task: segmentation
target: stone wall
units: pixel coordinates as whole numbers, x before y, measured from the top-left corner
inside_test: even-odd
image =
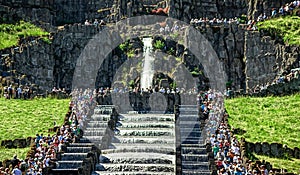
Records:
[[[256,19],[260,14],[266,13],[267,16],[271,16],[271,14],[272,8],[276,8],[278,9],[283,5],[292,1],[290,0],[278,0],[274,1],[256,0],[249,0],[248,7],[248,13],[247,11],[248,16],[252,18],[252,19]]]
[[[113,1],[107,0],[100,0],[102,1],[94,0],[0,0],[0,13],[2,17],[7,21],[13,21],[21,19],[39,24],[48,23],[52,25],[61,25],[71,23],[83,23],[86,19],[90,20],[94,20],[96,18],[104,18],[109,14],[106,12],[97,13],[99,9],[111,8],[113,4]]]
[[[137,15],[147,14],[147,9],[152,9],[151,5],[157,5],[163,8],[170,4],[170,17],[171,17],[188,22],[193,18],[198,18],[205,17],[212,18],[216,17],[221,18],[229,18],[238,17],[244,14],[248,14],[251,18],[255,18],[262,13],[271,14],[271,8],[278,8],[282,5],[292,0],[286,0],[274,1],[270,0],[266,1],[262,0],[149,0],[145,1],[131,0],[69,0],[0,0],[0,13],[3,18],[12,21],[17,19],[21,19],[36,22],[40,21],[54,25],[60,25],[70,23],[83,23],[86,19],[91,20],[96,18],[101,19],[105,18],[105,19],[113,21],[121,19],[124,16],[131,17]]]
[[[220,60],[224,65],[228,78],[235,90],[252,88],[258,84],[264,84],[274,80],[277,75],[285,71],[299,66],[299,47],[286,46],[269,36],[261,36],[262,34],[256,31],[245,31],[243,25],[232,24],[230,25],[208,25],[196,26],[212,45],[216,52]],[[54,86],[70,90],[77,59],[88,42],[95,35],[102,29],[92,25],[90,26],[76,24],[74,25],[66,25],[57,29],[53,36],[52,44],[50,45],[40,40],[33,40],[32,43],[22,44],[22,52],[13,48],[1,51],[1,54],[9,53],[15,63],[13,68],[26,75],[30,83],[37,84],[42,90],[51,90]],[[98,86],[109,86],[113,80],[114,74],[127,58],[115,49],[105,60],[101,68],[99,73],[97,82],[101,82]],[[181,57],[184,61],[185,54]],[[135,46],[141,50],[141,46]],[[126,72],[130,73],[130,69]],[[133,43],[138,41],[132,41]]]
[[[300,55],[299,47],[284,45],[273,38],[269,36],[261,36],[261,33],[257,31],[245,31],[245,47],[244,45],[245,53],[245,62],[246,66],[245,70],[246,78],[246,87],[252,89],[257,85],[261,84],[272,83],[276,76],[281,75],[284,71],[289,70],[296,67],[299,67]]]
[[[66,25],[62,28],[58,29],[58,30],[54,37],[52,45],[53,51],[53,58],[54,62],[53,69],[53,79],[54,83],[53,85],[60,88],[64,87],[70,91],[77,59],[86,45],[93,36],[101,30],[101,29],[92,25],[90,26],[76,24],[74,25]]]
[[[207,17],[211,19],[216,17],[219,18],[234,18],[247,13],[248,6],[246,5],[248,4],[246,0],[172,0],[171,3],[171,7],[170,16],[174,18],[188,22],[192,19],[195,18],[202,18]]]
[[[292,149],[293,148],[290,148],[278,143],[266,143],[268,142],[258,143],[260,142],[255,143],[247,142],[245,140],[246,147],[249,152],[253,152],[260,155],[265,155],[273,157],[282,158],[286,156],[291,157],[298,159],[300,158],[300,149],[296,147]]]
[[[21,19],[28,21],[33,21],[33,22],[41,20],[42,21],[53,24],[54,20],[54,14],[53,16],[54,6],[54,0],[24,0],[26,1],[20,0],[1,0],[0,3],[0,12],[2,19],[0,20],[9,21],[13,21]]]
[[[232,86],[236,89],[241,89],[245,88],[245,62],[243,59],[245,54],[244,49],[244,42],[245,42],[244,38],[245,30],[244,31],[245,26],[241,25],[233,24],[228,25],[206,25],[198,26],[198,28],[205,37],[211,44],[216,52],[220,60],[224,65],[225,70],[228,78],[228,82],[232,82]]]

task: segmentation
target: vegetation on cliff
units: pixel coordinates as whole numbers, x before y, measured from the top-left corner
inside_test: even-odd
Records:
[[[49,33],[38,27],[28,22],[21,21],[15,24],[0,24],[0,50],[3,49],[18,45],[21,38],[34,37],[41,37],[44,41],[49,42]]]
[[[263,98],[251,97],[238,98],[226,100],[226,108],[229,114],[229,124],[233,127],[241,131],[236,135],[239,137],[244,137],[246,141],[255,143],[257,142],[280,143],[291,148],[298,147],[300,146],[300,137],[298,136],[300,129],[300,113],[299,109],[300,103],[300,93],[295,95],[280,97],[267,97]],[[297,164],[293,159],[286,158],[282,164],[278,163],[284,159],[269,158],[265,156],[256,156],[258,159],[262,158],[268,161],[277,168],[284,168],[295,172],[295,170],[300,168],[299,159],[298,162],[298,167],[292,166]]]
[[[296,45],[300,46],[300,17],[298,16],[285,16],[287,17],[283,17],[275,18],[261,22],[260,21],[257,25],[259,30],[262,31],[262,30],[267,32],[271,35],[280,37],[284,42],[289,44],[292,45]]]

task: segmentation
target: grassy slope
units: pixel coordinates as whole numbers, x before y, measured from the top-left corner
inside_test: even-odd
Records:
[[[247,141],[252,142],[263,142],[265,141],[271,143],[275,142],[285,144],[289,147],[300,147],[300,139],[299,135],[300,129],[300,94],[282,97],[253,98],[248,97],[246,98],[238,98],[234,99],[226,100],[226,107],[230,116],[229,120],[229,124],[235,128],[239,128],[246,131],[244,134],[238,135],[245,137]],[[292,166],[293,162],[283,164],[277,163],[283,160],[279,159],[273,159],[269,162],[276,162],[274,167],[280,168],[280,166],[292,170],[291,168],[285,166],[289,164]]]
[[[56,99],[45,99],[23,100],[5,100],[4,98],[0,98],[0,140],[8,139],[25,138],[29,136],[34,136],[38,133],[47,132],[49,128],[53,127],[53,122],[56,121],[58,125],[63,123],[64,116],[67,112],[68,108],[69,99],[60,100]]]
[[[0,148],[0,161],[2,161],[6,159],[12,159],[14,155],[17,155],[19,159],[23,159],[24,160],[28,151],[30,150],[30,147],[26,148],[22,148],[14,149],[10,149]]]
[[[268,31],[273,35],[278,35],[282,37],[284,41],[292,45],[296,45],[300,46],[300,17],[296,16],[285,16],[287,17],[283,17],[275,18],[261,22],[260,21],[257,25],[259,30],[264,30]]]
[[[296,174],[299,174],[300,172],[300,159],[296,159],[292,158],[291,159],[287,159],[271,158],[267,156],[265,156],[254,154],[254,156],[261,160],[264,160],[268,162],[271,162],[272,166],[276,168],[283,168],[288,170],[288,172],[292,172]]]
[[[23,100],[5,100],[4,98],[0,98],[0,140],[8,139],[23,138],[36,135],[36,133],[42,133],[46,134],[49,128],[53,127],[53,122],[56,121],[60,126],[63,122],[64,116],[67,112],[68,108],[69,99],[60,100],[56,99],[45,99]],[[24,159],[27,153],[30,148],[14,149],[8,149],[0,147],[0,160],[11,159],[15,153],[20,158]]]
[[[41,36],[45,41],[49,41],[48,37],[49,33],[44,31],[44,30],[30,23],[22,21],[18,22],[20,23],[14,24],[0,24],[0,50],[6,48],[19,45],[18,44],[18,42],[21,37],[26,37],[33,36],[37,37]]]

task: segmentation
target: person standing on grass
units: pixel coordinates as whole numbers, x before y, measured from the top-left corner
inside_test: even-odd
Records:
[[[8,99],[11,99],[13,95],[13,89],[11,84],[8,88]]]
[[[22,91],[21,87],[20,85],[17,89],[17,98],[20,99],[21,99]]]

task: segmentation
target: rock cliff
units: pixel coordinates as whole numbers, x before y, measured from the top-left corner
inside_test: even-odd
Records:
[[[65,25],[61,27],[52,26],[58,24],[83,22],[86,19],[104,18],[108,20],[114,21],[126,16],[143,14],[144,10],[149,10],[152,5],[157,5],[154,7],[161,7],[170,6],[170,16],[188,22],[191,18],[208,17],[218,17],[229,18],[248,13],[249,17],[255,17],[261,13],[266,12],[270,13],[270,9],[273,7],[277,8],[286,1],[282,1],[242,0],[233,1],[229,0],[172,0],[168,1],[152,0],[145,1],[125,0],[106,1],[86,0],[76,0],[72,1],[62,0],[55,1],[51,0],[0,0],[0,14],[3,16],[1,20],[11,21],[16,18],[28,20],[41,23],[47,23],[53,34],[52,45],[41,41],[33,42],[27,45],[22,45],[22,51],[15,52],[13,48],[0,51],[2,55],[2,63],[8,55],[14,62],[13,69],[27,76],[29,82],[39,85],[41,89],[50,89],[54,86],[70,89],[76,61],[85,46],[92,37],[102,29],[92,25],[88,26],[79,24]],[[224,65],[228,79],[228,86],[232,86],[235,90],[251,88],[258,84],[264,84],[273,80],[277,75],[296,67],[299,67],[300,55],[299,47],[286,45],[277,39],[256,31],[247,31],[243,25],[231,24],[221,25],[223,24],[213,25],[203,24],[196,27],[206,38],[211,44],[215,50],[220,60]],[[115,58],[116,53],[111,53],[104,63],[104,69],[107,73],[107,80],[112,81],[112,76],[110,71],[119,67],[124,61],[121,56]],[[2,69],[3,76],[7,70]],[[108,85],[104,83],[103,86]]]

